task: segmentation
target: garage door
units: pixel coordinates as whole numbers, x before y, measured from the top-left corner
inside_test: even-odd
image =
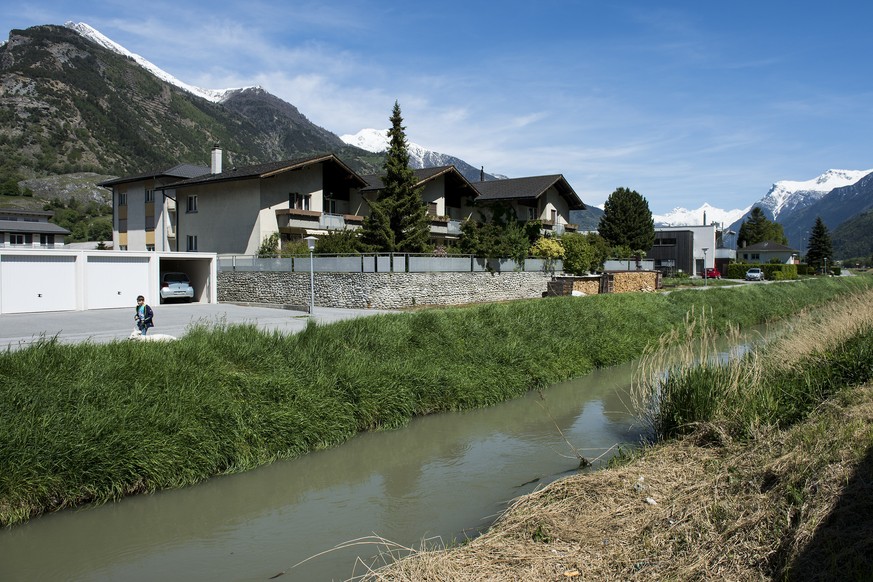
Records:
[[[0,313],[16,313],[50,311],[76,310],[76,274],[75,257],[67,256],[44,256],[5,255],[0,258]]]
[[[136,303],[136,296],[141,295],[148,295],[149,287],[149,259],[145,257],[89,256],[85,268],[85,309],[92,309],[126,307],[133,307]]]

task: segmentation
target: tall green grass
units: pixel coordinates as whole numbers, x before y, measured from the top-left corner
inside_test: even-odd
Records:
[[[715,329],[726,329],[730,323],[745,326],[782,318],[848,293],[871,287],[871,278],[854,277],[778,285],[753,285],[738,289],[546,299],[374,316],[325,326],[310,325],[301,333],[288,336],[260,331],[253,326],[199,325],[191,328],[180,341],[65,345],[49,339],[24,349],[0,354],[0,524],[16,524],[41,513],[88,502],[103,502],[138,493],[192,484],[217,474],[237,472],[340,443],[363,430],[397,428],[416,415],[485,406],[603,367],[633,359],[665,332],[682,328],[688,310],[708,310]]]
[[[635,389],[638,410],[651,427],[655,438],[666,439],[696,431],[702,424],[714,426],[732,438],[748,438],[762,431],[784,428],[801,420],[823,401],[846,387],[860,385],[873,379],[873,292],[868,291],[851,297],[845,297],[826,307],[823,313],[809,315],[791,335],[761,346],[737,359],[716,358],[717,348],[713,336],[707,331],[688,343],[680,357],[668,350],[654,351],[647,356]]]

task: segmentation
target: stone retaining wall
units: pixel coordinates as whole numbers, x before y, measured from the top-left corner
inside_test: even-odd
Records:
[[[315,273],[315,305],[325,307],[391,309],[405,308],[420,305],[458,305],[472,303],[542,297],[546,292],[551,276],[542,272],[504,272],[495,273]],[[218,271],[218,301],[223,302],[308,306],[310,299],[310,274],[278,271]]]

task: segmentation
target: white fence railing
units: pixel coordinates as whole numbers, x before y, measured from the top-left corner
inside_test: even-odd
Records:
[[[311,271],[316,272],[364,273],[383,272],[510,272],[514,271],[533,272],[559,272],[563,270],[562,260],[548,261],[543,259],[531,258],[526,259],[520,264],[511,259],[489,259],[466,255],[438,256],[423,254],[362,254],[360,255],[313,255],[311,262]],[[265,271],[310,272],[310,259],[309,255],[273,258],[262,258],[252,255],[219,255],[217,262],[219,271]]]

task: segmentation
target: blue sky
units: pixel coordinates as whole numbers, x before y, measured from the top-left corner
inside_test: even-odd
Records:
[[[41,24],[86,23],[185,82],[212,89],[258,85],[298,107],[310,120],[337,134],[387,127],[394,100],[400,102],[409,140],[509,177],[562,173],[586,203],[601,204],[616,187],[631,187],[646,197],[653,212],[661,215],[675,207],[696,208],[705,202],[723,209],[744,208],[761,198],[776,180],[808,180],[831,169],[873,169],[873,81],[869,35],[873,3],[785,1],[680,2],[671,0],[491,2],[474,0],[425,3],[366,0],[261,2],[257,0],[210,2],[35,1],[0,6],[0,33]]]

